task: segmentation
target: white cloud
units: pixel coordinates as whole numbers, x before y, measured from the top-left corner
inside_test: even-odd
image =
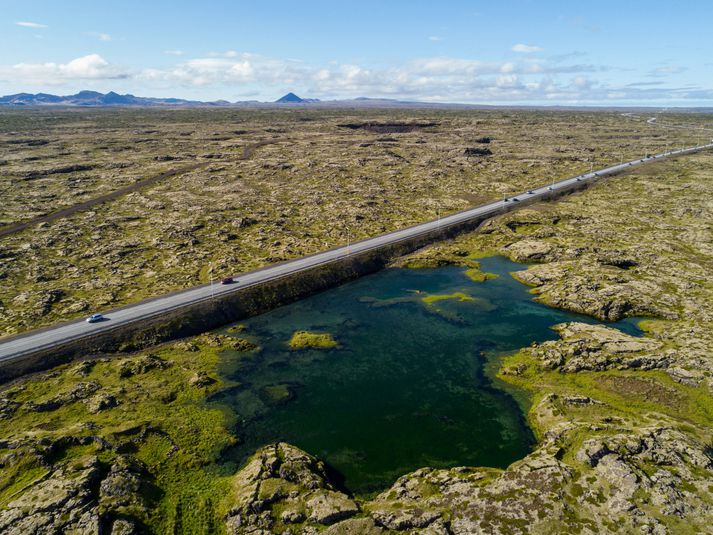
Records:
[[[537,46],[522,44],[517,44],[512,47],[512,51],[520,53],[532,53],[539,52],[543,51],[543,48]]]
[[[209,57],[189,59],[170,68],[154,69],[146,69],[137,74],[137,78],[154,82],[175,83],[191,86],[230,85],[232,90],[234,85],[255,83],[266,84],[280,84],[289,85],[310,79],[318,72],[317,68],[306,66],[303,62],[296,60],[270,58],[253,54],[229,51],[220,53],[211,53]]]
[[[604,82],[599,73],[611,69],[603,65],[569,63],[559,59],[525,56],[518,60],[496,62],[443,56],[421,58],[382,68],[355,63],[341,64],[335,61],[313,64],[295,59],[270,57],[242,52],[229,51],[178,60],[168,67],[127,70],[112,64],[97,54],[89,54],[64,63],[22,63],[12,66],[0,66],[0,81],[20,91],[29,86],[44,87],[55,85],[82,87],[87,80],[99,81],[128,80],[122,85],[136,94],[158,93],[168,96],[182,96],[189,92],[196,98],[234,98],[238,95],[277,94],[288,88],[304,95],[323,99],[365,96],[431,101],[497,103],[518,103],[555,102],[568,104],[624,102],[654,102],[668,99],[682,101],[696,99],[703,102],[713,100],[713,90],[699,87],[670,87],[665,84],[650,85],[646,78],[625,80],[618,84]]]
[[[112,40],[112,38],[110,34],[99,32],[87,32],[86,35],[93,37],[99,40],[104,42],[108,42]]]
[[[64,64],[51,62],[42,64],[20,63],[8,68],[0,68],[0,76],[4,75],[21,82],[37,84],[59,85],[71,80],[123,79],[130,75],[111,65],[98,54],[90,54],[72,60]]]
[[[675,74],[679,74],[686,71],[686,67],[681,66],[677,65],[668,65],[666,66],[659,67],[649,72],[649,77],[666,77]]]
[[[48,27],[47,25],[39,23],[31,22],[16,22],[15,24],[18,26],[36,29],[43,29]]]
[[[172,50],[166,50],[165,49],[164,54],[174,56],[182,56],[186,53],[184,51],[176,49]]]
[[[443,41],[443,38],[438,36],[429,36],[428,39],[429,40],[433,42],[438,42]]]
[[[510,73],[514,71],[516,67],[513,63],[508,62],[503,64],[502,64],[500,68],[500,72],[505,73]]]

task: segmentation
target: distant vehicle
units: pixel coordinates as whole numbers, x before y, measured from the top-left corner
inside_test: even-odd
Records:
[[[86,322],[89,323],[94,323],[103,321],[105,319],[103,315],[96,313],[98,314],[93,314],[87,318],[86,317]]]
[[[236,282],[238,282],[232,277],[226,277],[221,280],[221,284],[223,285],[232,284]]]
[[[508,198],[504,198],[504,202],[509,202],[509,199]]]
[[[534,192],[533,190],[528,190],[527,193],[531,195],[535,193]]]
[[[512,202],[519,202],[519,199],[516,197],[515,196],[512,200],[514,201]]]
[[[548,190],[552,191],[554,189],[552,188],[554,187],[550,186],[549,185]]]
[[[576,181],[581,181],[581,177],[576,177]]]

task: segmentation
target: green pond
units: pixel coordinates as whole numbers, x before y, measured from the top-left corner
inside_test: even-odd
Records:
[[[499,275],[497,279],[477,283],[470,281],[459,267],[412,270],[391,268],[242,322],[247,329],[239,334],[257,343],[262,349],[246,358],[244,354],[225,352],[221,371],[241,385],[217,394],[213,400],[230,405],[239,416],[237,435],[242,441],[223,455],[226,467],[239,466],[262,445],[284,440],[326,461],[348,490],[364,495],[387,487],[402,475],[421,467],[485,466],[504,467],[526,455],[534,442],[518,403],[484,376],[483,369],[488,358],[557,336],[549,327],[564,321],[596,322],[592,318],[557,310],[535,302],[528,289],[508,274],[527,267],[500,256],[481,260],[482,270]],[[300,330],[331,333],[340,345],[333,349],[291,350],[287,344],[294,332]],[[634,320],[627,320],[613,325],[632,334],[639,333]],[[428,301],[423,297],[461,293],[453,298]]]

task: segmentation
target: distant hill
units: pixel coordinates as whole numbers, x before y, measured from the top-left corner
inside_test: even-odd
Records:
[[[0,106],[77,106],[86,107],[109,106],[137,106],[141,107],[152,106],[219,106],[229,104],[225,101],[215,102],[203,102],[172,98],[161,98],[139,97],[129,94],[121,95],[112,91],[105,94],[99,92],[85,90],[72,95],[60,96],[42,93],[35,94],[21,93],[0,97]]]
[[[320,102],[319,99],[305,99],[298,96],[292,92],[290,92],[275,101],[275,103],[282,104],[305,103],[313,103]]]
[[[470,104],[407,101],[383,98],[358,97],[353,99],[327,100],[323,101],[313,98],[302,98],[291,92],[273,102],[261,102],[256,100],[231,102],[224,100],[206,102],[174,98],[162,98],[140,97],[129,94],[122,95],[112,91],[105,94],[94,91],[85,90],[72,95],[61,96],[44,93],[21,93],[0,97],[0,107],[60,106],[65,107],[221,107],[244,108],[265,108],[287,106],[305,106],[317,108],[364,108],[387,109],[393,108],[410,109],[534,109],[569,111],[597,109],[603,111],[635,111],[661,108],[638,107],[596,106],[501,106]],[[712,108],[683,108],[674,108],[680,112],[713,112]]]

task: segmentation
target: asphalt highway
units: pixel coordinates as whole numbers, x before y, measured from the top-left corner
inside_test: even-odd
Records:
[[[115,327],[142,321],[198,302],[207,301],[224,294],[233,292],[340,259],[401,241],[410,239],[471,220],[479,220],[502,212],[503,208],[512,209],[524,201],[542,200],[552,193],[565,191],[581,183],[593,182],[602,177],[614,174],[664,158],[689,154],[713,147],[713,143],[703,146],[671,151],[624,163],[563,180],[481,206],[453,214],[411,227],[305,257],[235,276],[237,283],[222,285],[218,283],[204,285],[140,302],[115,310],[102,312],[107,320],[91,324],[81,319],[7,338],[0,342],[0,365],[11,365],[11,361],[67,342],[92,336]]]

